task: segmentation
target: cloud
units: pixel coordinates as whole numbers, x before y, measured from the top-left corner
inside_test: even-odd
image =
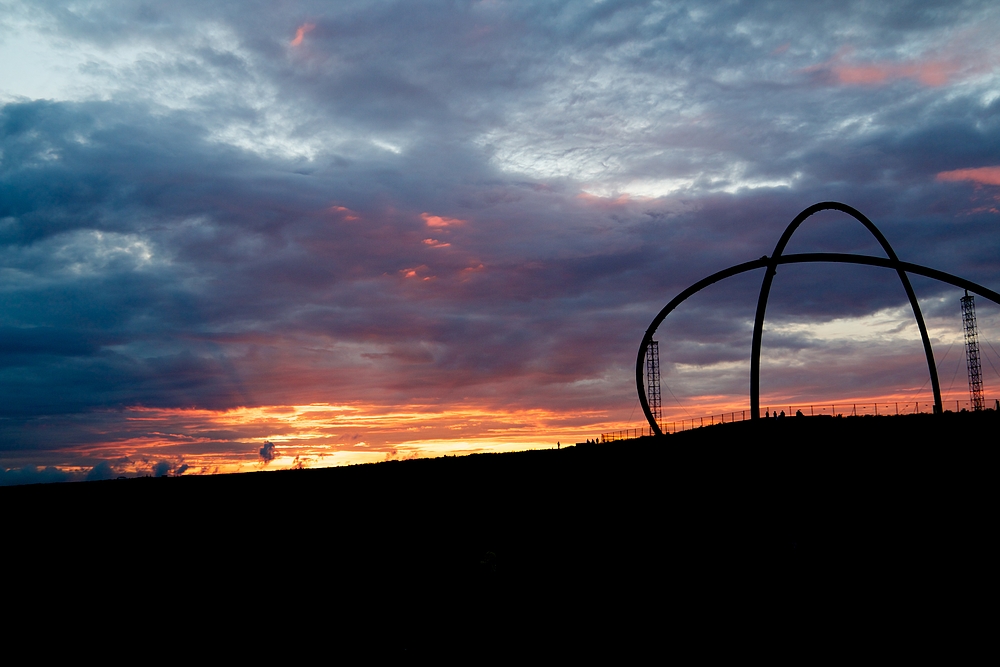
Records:
[[[108,461],[101,461],[92,467],[90,471],[87,474],[85,479],[88,481],[93,481],[115,479],[118,475],[118,474],[113,465]]]
[[[981,184],[990,185],[1000,185],[1000,166],[961,169],[939,172],[935,178],[940,181],[970,181]]]
[[[309,23],[304,23],[297,28],[295,36],[290,43],[291,46],[296,47],[301,45],[304,39],[305,35],[315,29],[315,24]]]
[[[899,79],[913,79],[925,86],[936,87],[945,85],[951,82],[962,68],[957,62],[950,60],[922,60],[907,62],[872,62],[866,63],[850,62],[849,57],[853,49],[843,49],[825,63],[804,68],[802,72],[823,74],[830,80],[839,84],[868,86],[883,85]]]
[[[0,486],[61,482],[71,481],[75,478],[69,473],[54,467],[40,467],[30,465],[22,468],[4,470],[0,469]]]
[[[425,222],[428,227],[437,228],[442,228],[466,224],[467,221],[455,218],[451,218],[433,215],[425,212],[420,216]]]
[[[259,453],[260,461],[265,465],[273,461],[277,454],[276,446],[273,443],[268,441],[260,448]]]

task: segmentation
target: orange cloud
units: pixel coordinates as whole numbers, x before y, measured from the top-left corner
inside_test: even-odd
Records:
[[[354,214],[354,212],[347,208],[343,206],[338,206],[334,205],[336,206],[332,206],[328,209],[330,212],[344,214],[344,219],[349,221],[358,220],[358,216]]]
[[[169,459],[186,462],[185,475],[260,469],[259,451],[266,441],[274,443],[276,456],[268,468],[321,467],[380,461],[393,454],[393,458],[411,458],[483,451],[505,451],[553,447],[554,441],[573,442],[608,429],[609,417],[604,411],[528,410],[506,410],[462,404],[443,409],[434,405],[336,405],[315,403],[306,405],[274,405],[218,411],[203,409],[153,408],[135,407],[125,411],[128,425],[147,434],[93,446],[91,455],[116,461],[126,458],[139,462],[154,455],[157,460]],[[129,466],[115,465],[119,472],[134,474],[145,464],[134,463]],[[220,431],[237,438],[237,443],[217,439]]]
[[[991,167],[984,167],[952,170],[938,173],[936,177],[937,181],[972,181],[980,184],[993,185],[1000,185],[1000,166],[993,166]]]
[[[420,279],[424,281],[428,281],[437,278],[434,276],[420,275],[428,273],[429,269],[425,264],[417,267],[403,269],[398,272],[404,279]]]
[[[315,24],[309,23],[305,23],[297,28],[295,38],[290,42],[291,46],[296,47],[302,44],[305,34],[312,31],[315,27]]]
[[[480,272],[484,270],[484,266],[481,262],[478,266],[472,266],[462,269],[459,273],[460,279],[464,281],[468,279],[472,274]]]
[[[439,228],[465,224],[467,221],[465,220],[432,215],[426,212],[421,214],[421,218],[426,222],[427,226]]]

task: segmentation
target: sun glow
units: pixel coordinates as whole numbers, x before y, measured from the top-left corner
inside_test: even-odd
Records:
[[[325,467],[401,459],[547,448],[592,438],[616,425],[605,411],[500,410],[469,406],[442,410],[435,406],[336,405],[317,403],[306,405],[281,405],[237,408],[229,410],[181,409],[134,407],[126,410],[116,439],[88,445],[82,453],[89,458],[110,461],[119,474],[142,474],[156,462],[169,461],[171,470],[190,475],[261,470]],[[267,461],[259,454],[265,443],[272,443]]]

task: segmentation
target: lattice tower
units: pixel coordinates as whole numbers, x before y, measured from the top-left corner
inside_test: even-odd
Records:
[[[652,339],[648,346],[646,356],[646,375],[648,388],[647,395],[648,404],[652,415],[658,424],[662,422],[659,363],[658,352],[658,342]]]
[[[973,411],[982,411],[985,406],[984,401],[977,328],[974,299],[966,289],[965,296],[961,300],[965,337],[970,397]]]

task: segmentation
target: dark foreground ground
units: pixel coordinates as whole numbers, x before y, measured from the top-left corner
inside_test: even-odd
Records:
[[[847,418],[810,417],[720,425],[662,438],[530,452],[419,460],[331,469],[11,487],[2,489],[7,606],[22,621],[133,637],[153,633],[176,642],[206,636],[244,651],[294,651],[320,642],[330,655],[413,656],[447,654],[465,660],[590,654],[709,658],[717,654],[804,659],[835,653],[891,657],[904,651],[957,653],[985,646],[995,627],[999,583],[997,453],[1000,415],[992,413]]]

